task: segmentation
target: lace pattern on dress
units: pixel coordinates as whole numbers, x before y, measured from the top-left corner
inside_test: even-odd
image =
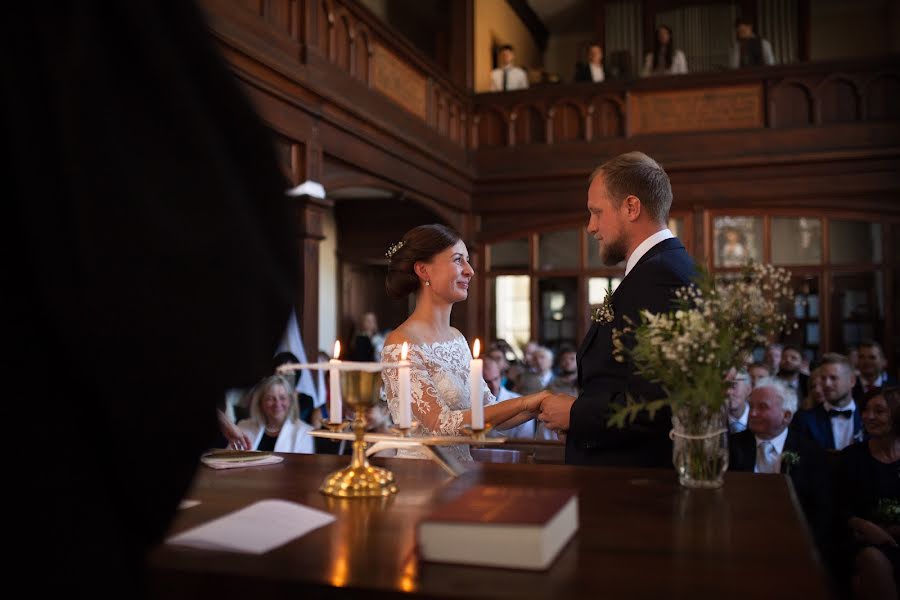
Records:
[[[410,345],[407,358],[410,363],[410,387],[412,415],[428,433],[439,435],[462,435],[464,411],[471,409],[469,390],[469,364],[472,356],[464,337],[460,336],[451,341],[417,345]],[[386,397],[392,418],[396,423],[399,418],[397,368],[385,368],[382,372]],[[382,362],[396,362],[400,361],[401,345],[391,344],[383,347]],[[459,460],[472,461],[468,445],[447,447]],[[489,405],[495,403],[495,399],[488,389],[486,383],[482,381],[483,403]],[[413,450],[398,450],[398,456],[423,457],[423,453]]]

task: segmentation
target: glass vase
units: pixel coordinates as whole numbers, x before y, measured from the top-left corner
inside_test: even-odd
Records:
[[[729,466],[727,414],[725,406],[720,411],[710,412],[705,407],[677,409],[673,411],[671,436],[673,443],[673,463],[678,474],[680,485],[689,488],[703,488],[710,489],[722,487],[724,481],[724,474]]]

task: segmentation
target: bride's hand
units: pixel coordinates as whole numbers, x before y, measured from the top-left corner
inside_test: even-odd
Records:
[[[540,411],[542,401],[550,394],[546,391],[542,391],[537,393],[522,397],[525,407],[525,411],[534,415],[538,414]]]

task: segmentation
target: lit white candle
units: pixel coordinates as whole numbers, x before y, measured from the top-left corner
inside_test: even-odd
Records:
[[[329,417],[329,422],[334,423],[342,423],[342,408],[340,384],[340,371],[336,368],[329,369],[330,381],[330,394]],[[336,366],[340,364],[339,356],[340,354],[340,341],[335,341],[333,357],[328,363]]]
[[[398,368],[398,390],[399,412],[399,428],[408,428],[411,426],[410,383],[410,364],[407,359],[408,349],[408,343],[404,342],[402,346],[400,366]]]
[[[483,361],[478,358],[480,349],[480,342],[477,338],[474,343],[473,355],[473,359],[470,363],[470,392],[471,414],[471,426],[473,430],[479,430],[484,429],[483,385]]]

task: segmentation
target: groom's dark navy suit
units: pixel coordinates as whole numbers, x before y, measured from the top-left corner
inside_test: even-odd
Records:
[[[615,328],[622,330],[626,325],[626,316],[638,324],[640,311],[645,309],[655,313],[669,312],[676,289],[689,285],[695,275],[695,263],[677,238],[671,238],[658,243],[646,252],[619,285],[612,297],[613,319],[611,323],[593,323],[578,352],[578,370],[580,394],[571,407],[569,427],[566,444],[566,463],[573,464],[621,465],[649,467],[671,466],[671,443],[667,435],[671,425],[671,413],[661,410],[652,421],[644,416],[625,429],[610,428],[606,424],[611,413],[610,403],[624,403],[627,395],[652,399],[663,396],[661,389],[635,374],[633,364],[616,362],[610,333]]]

